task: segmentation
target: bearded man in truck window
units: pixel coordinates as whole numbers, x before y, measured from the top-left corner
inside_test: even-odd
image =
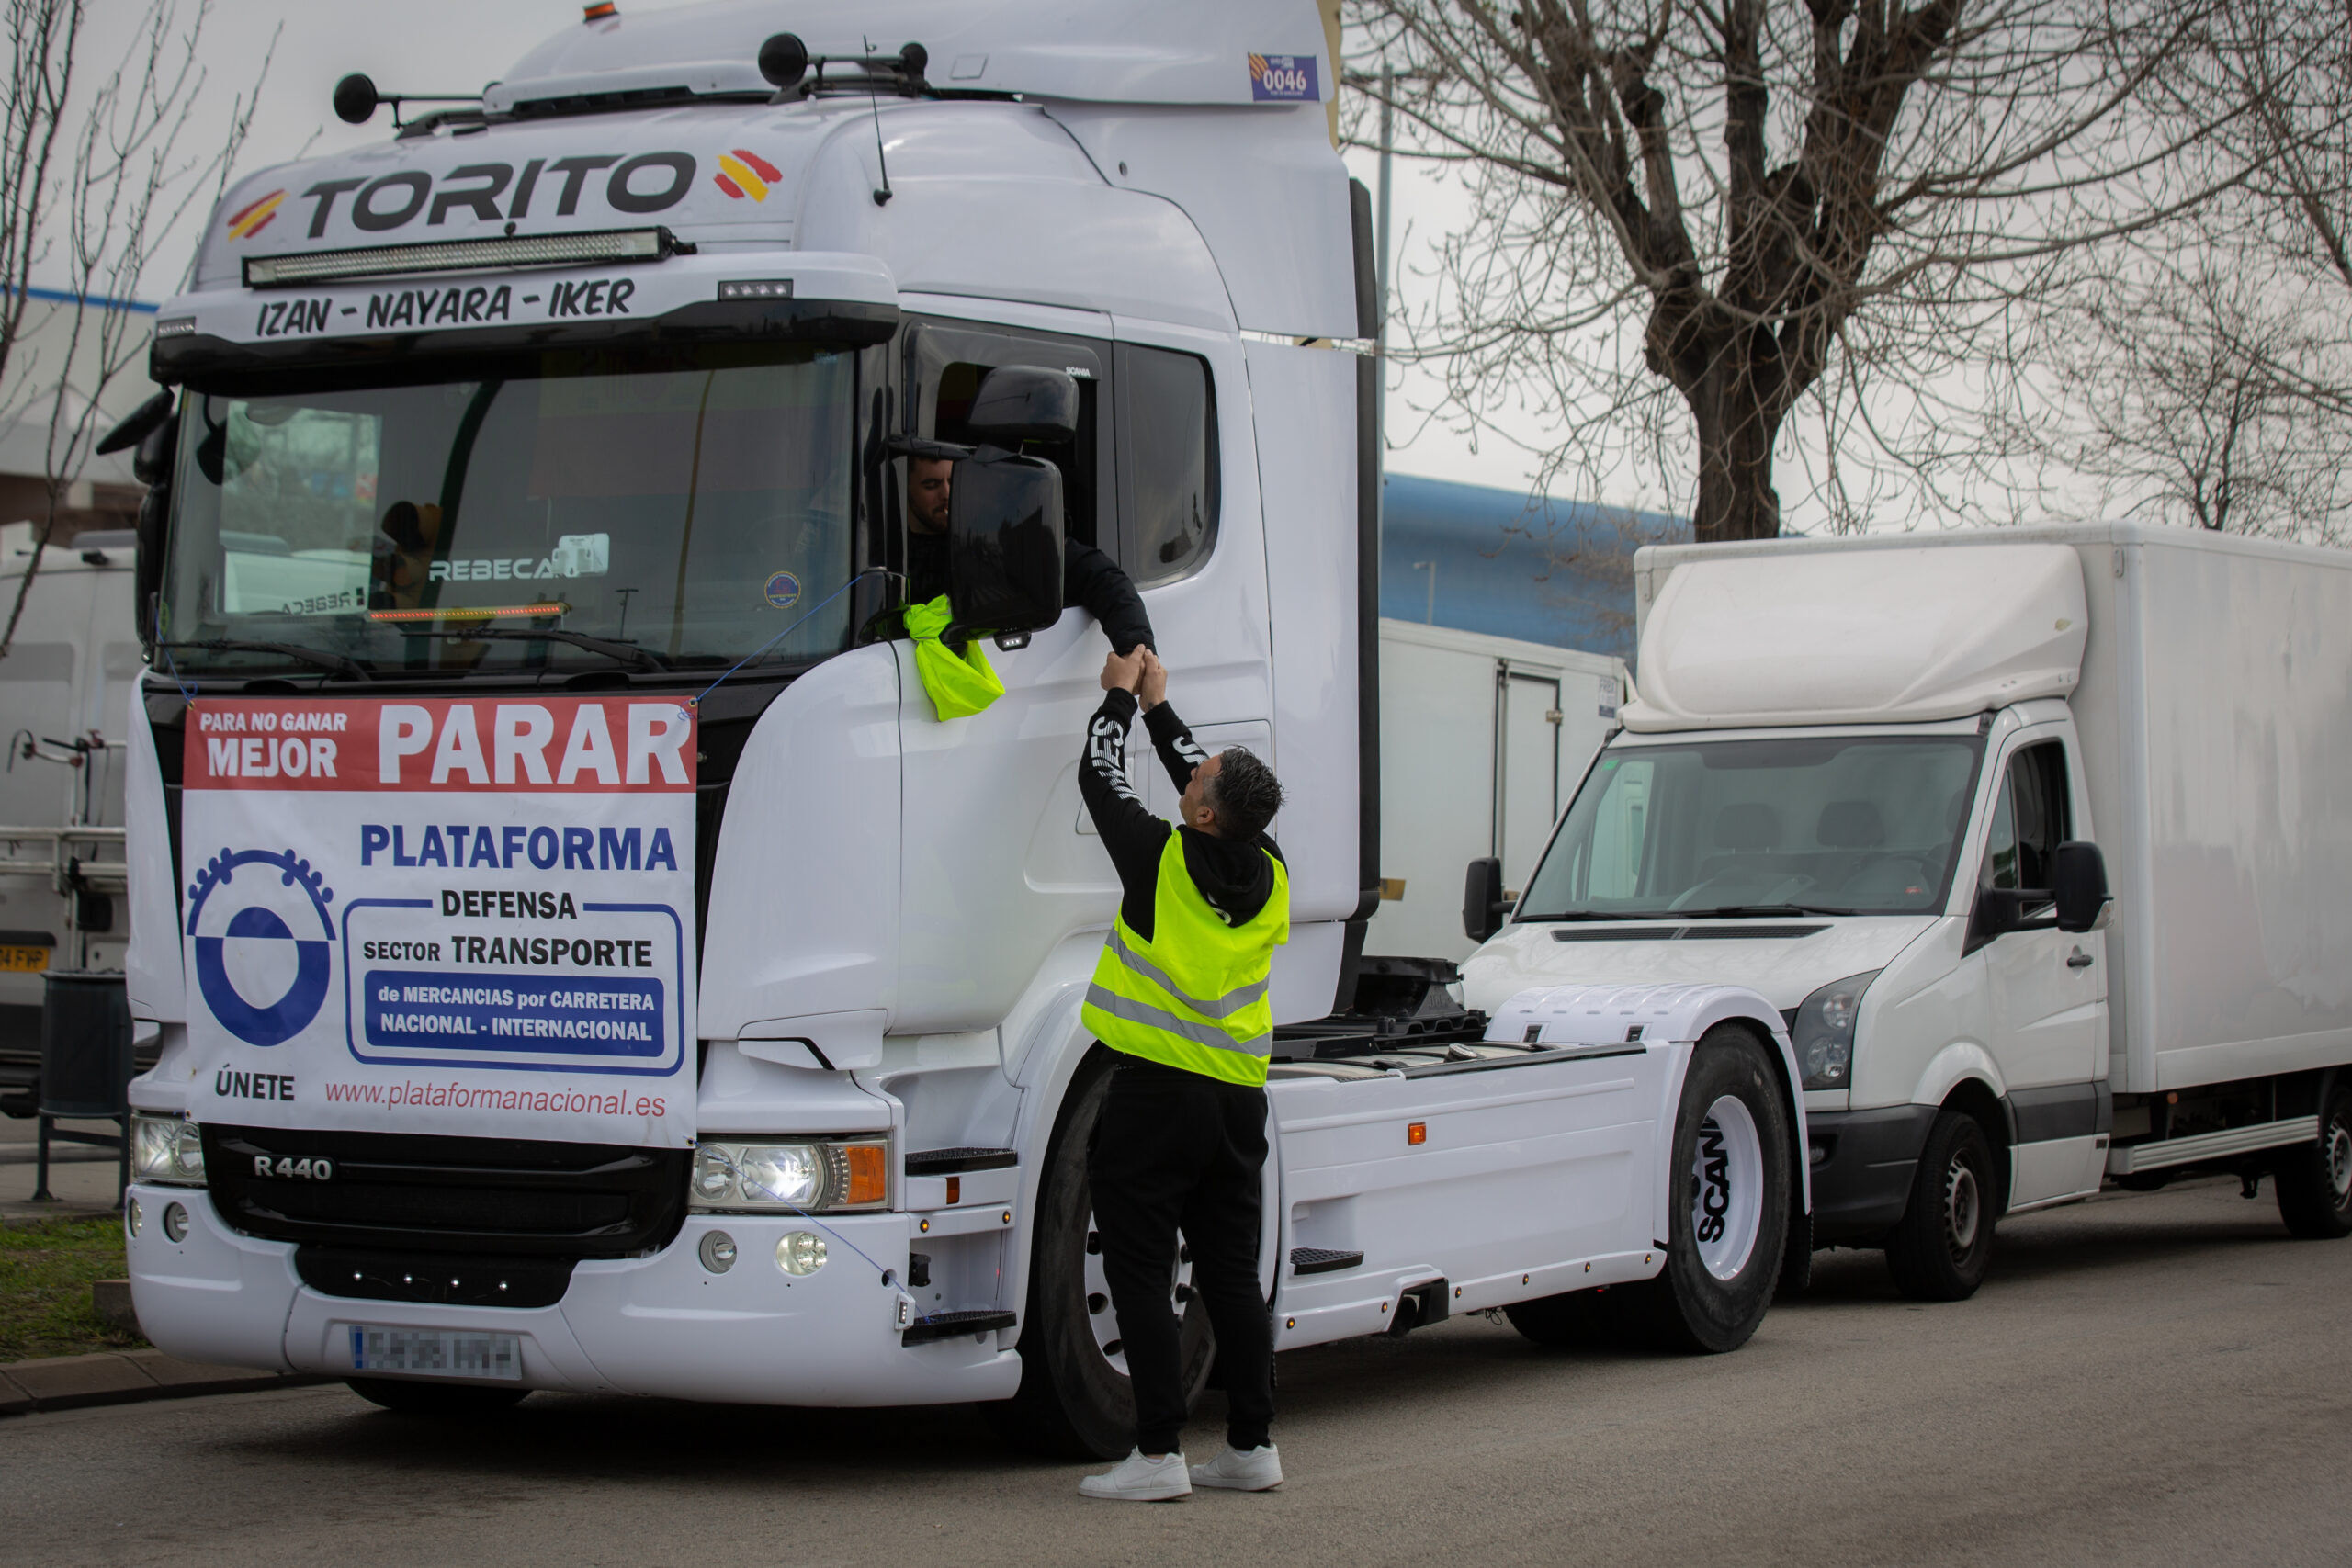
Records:
[[[1207,756],[1165,699],[1168,671],[1147,647],[1108,659],[1101,680],[1107,695],[1091,722],[1080,778],[1082,796],[1122,882],[1122,900],[1081,1013],[1090,1030],[1118,1055],[1089,1155],[1089,1187],[1108,1281],[1133,1386],[1137,1419],[1136,1449],[1110,1472],[1082,1480],[1083,1495],[1121,1500],[1176,1500],[1199,1486],[1257,1491],[1280,1486],[1283,1474],[1268,1430],[1272,1414],[1272,1321],[1257,1277],[1272,1016],[1268,990],[1273,949],[1289,937],[1287,867],[1266,828],[1283,802],[1280,784],[1264,761],[1239,747]],[[1209,1314],[1228,1399],[1227,1445],[1210,1463],[1188,1467],[1178,1445],[1187,1411],[1171,1288],[1180,1230],[1192,1257],[1193,1289]],[[1182,795],[1174,828],[1144,807],[1125,773],[1125,741],[1139,705],[1157,753]]]
[[[1129,577],[1107,553],[1075,537],[1065,540],[1063,605],[1085,608],[1100,623],[1114,652],[1131,652],[1138,647],[1156,649],[1156,641],[1140,594]],[[918,456],[909,460],[909,603],[922,604],[949,592],[948,534],[953,463],[950,459]]]

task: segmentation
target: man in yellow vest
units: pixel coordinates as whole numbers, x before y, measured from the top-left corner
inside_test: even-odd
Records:
[[[1081,1481],[1084,1495],[1124,1500],[1176,1500],[1198,1486],[1268,1491],[1283,1480],[1268,1428],[1272,1416],[1272,1323],[1257,1272],[1272,1016],[1268,989],[1273,952],[1289,936],[1287,869],[1266,828],[1283,802],[1281,786],[1265,762],[1240,747],[1207,756],[1165,700],[1167,671],[1148,646],[1107,660],[1101,682],[1108,694],[1091,723],[1080,778],[1082,795],[1122,882],[1123,898],[1082,1008],[1087,1027],[1119,1055],[1097,1126],[1088,1170],[1095,1221],[1137,1409],[1137,1448],[1111,1472]],[[1193,1287],[1209,1313],[1228,1402],[1227,1445],[1212,1462],[1190,1468],[1177,1445],[1188,1413],[1171,1292],[1180,1230],[1193,1264]],[[1139,704],[1156,750],[1182,793],[1178,828],[1145,809],[1125,773],[1125,740]]]

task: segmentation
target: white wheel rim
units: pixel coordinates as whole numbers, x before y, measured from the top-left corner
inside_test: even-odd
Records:
[[[2333,1193],[2339,1206],[2352,1190],[2352,1131],[2340,1120],[2329,1124],[2326,1160]]]
[[[1760,1226],[1763,1172],[1761,1141],[1752,1116],[1741,1100],[1726,1095],[1713,1102],[1700,1125],[1693,1162],[1692,1232],[1699,1260],[1719,1280],[1738,1276],[1753,1254]]]
[[[1109,1288],[1094,1215],[1090,1211],[1084,1226],[1089,1244],[1085,1252],[1083,1274],[1090,1326],[1099,1351],[1121,1377],[1130,1375],[1114,1309],[1110,1303]],[[1181,1323],[1185,1312],[1181,1293],[1189,1289],[1193,1269],[1185,1248],[1180,1244],[1170,1292],[1170,1307]]]

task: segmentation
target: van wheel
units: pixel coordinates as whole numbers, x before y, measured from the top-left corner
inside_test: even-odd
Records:
[[[526,1396],[528,1390],[505,1386],[417,1382],[396,1379],[353,1378],[345,1380],[347,1387],[363,1398],[389,1411],[405,1415],[444,1417],[481,1416],[509,1409]]]
[[[1136,1443],[1134,1399],[1102,1269],[1087,1177],[1087,1157],[1109,1083],[1109,1063],[1084,1066],[1069,1092],[1049,1152],[1035,1228],[1026,1312],[1018,1346],[1023,1360],[1022,1381],[1013,1398],[979,1407],[999,1434],[1048,1459],[1088,1461],[1123,1458]],[[1215,1348],[1204,1303],[1171,1272],[1171,1291],[1191,1298],[1182,1309],[1182,1347],[1188,1404],[1197,1397],[1208,1376]]]
[[[1576,1344],[1598,1337],[1629,1348],[1714,1354],[1736,1348],[1752,1336],[1772,1301],[1788,1238],[1792,1133],[1786,1103],[1762,1040],[1746,1025],[1725,1022],[1701,1039],[1682,1084],[1669,1167],[1669,1232],[1664,1269],[1649,1280],[1552,1297],[1505,1310],[1516,1328],[1540,1344]]]
[[[1998,1190],[1994,1175],[1993,1150],[1978,1121],[1964,1112],[1946,1108],[1935,1120],[1920,1156],[1906,1211],[1886,1240],[1886,1260],[1894,1280],[1905,1296],[1923,1301],[1961,1301],[1971,1297],[1982,1283],[1992,1256]]]
[[[2288,1150],[2274,1165],[2277,1198],[2282,1218],[2292,1235],[2309,1239],[2336,1239],[2352,1233],[2352,1085],[2334,1085],[2322,1109],[2319,1135],[2314,1142]]]

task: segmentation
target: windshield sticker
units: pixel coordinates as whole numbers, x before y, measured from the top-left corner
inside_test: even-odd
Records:
[[[773,608],[785,609],[794,604],[801,595],[802,586],[798,578],[790,570],[780,570],[774,573],[767,579],[763,591],[764,602]]]
[[[430,581],[536,580],[606,575],[609,570],[609,534],[561,536],[548,555],[541,558],[496,557],[458,558],[432,561],[428,572]]]
[[[1303,102],[1319,100],[1317,57],[1311,55],[1264,54],[1251,53],[1247,57],[1253,101]]]
[[[197,1061],[195,1113],[241,1122],[679,1146],[693,1138],[695,716],[673,699],[548,698],[531,700],[207,700],[192,712],[185,749],[185,960],[195,981],[187,1028]],[[237,1102],[205,1110],[204,1095]]]

